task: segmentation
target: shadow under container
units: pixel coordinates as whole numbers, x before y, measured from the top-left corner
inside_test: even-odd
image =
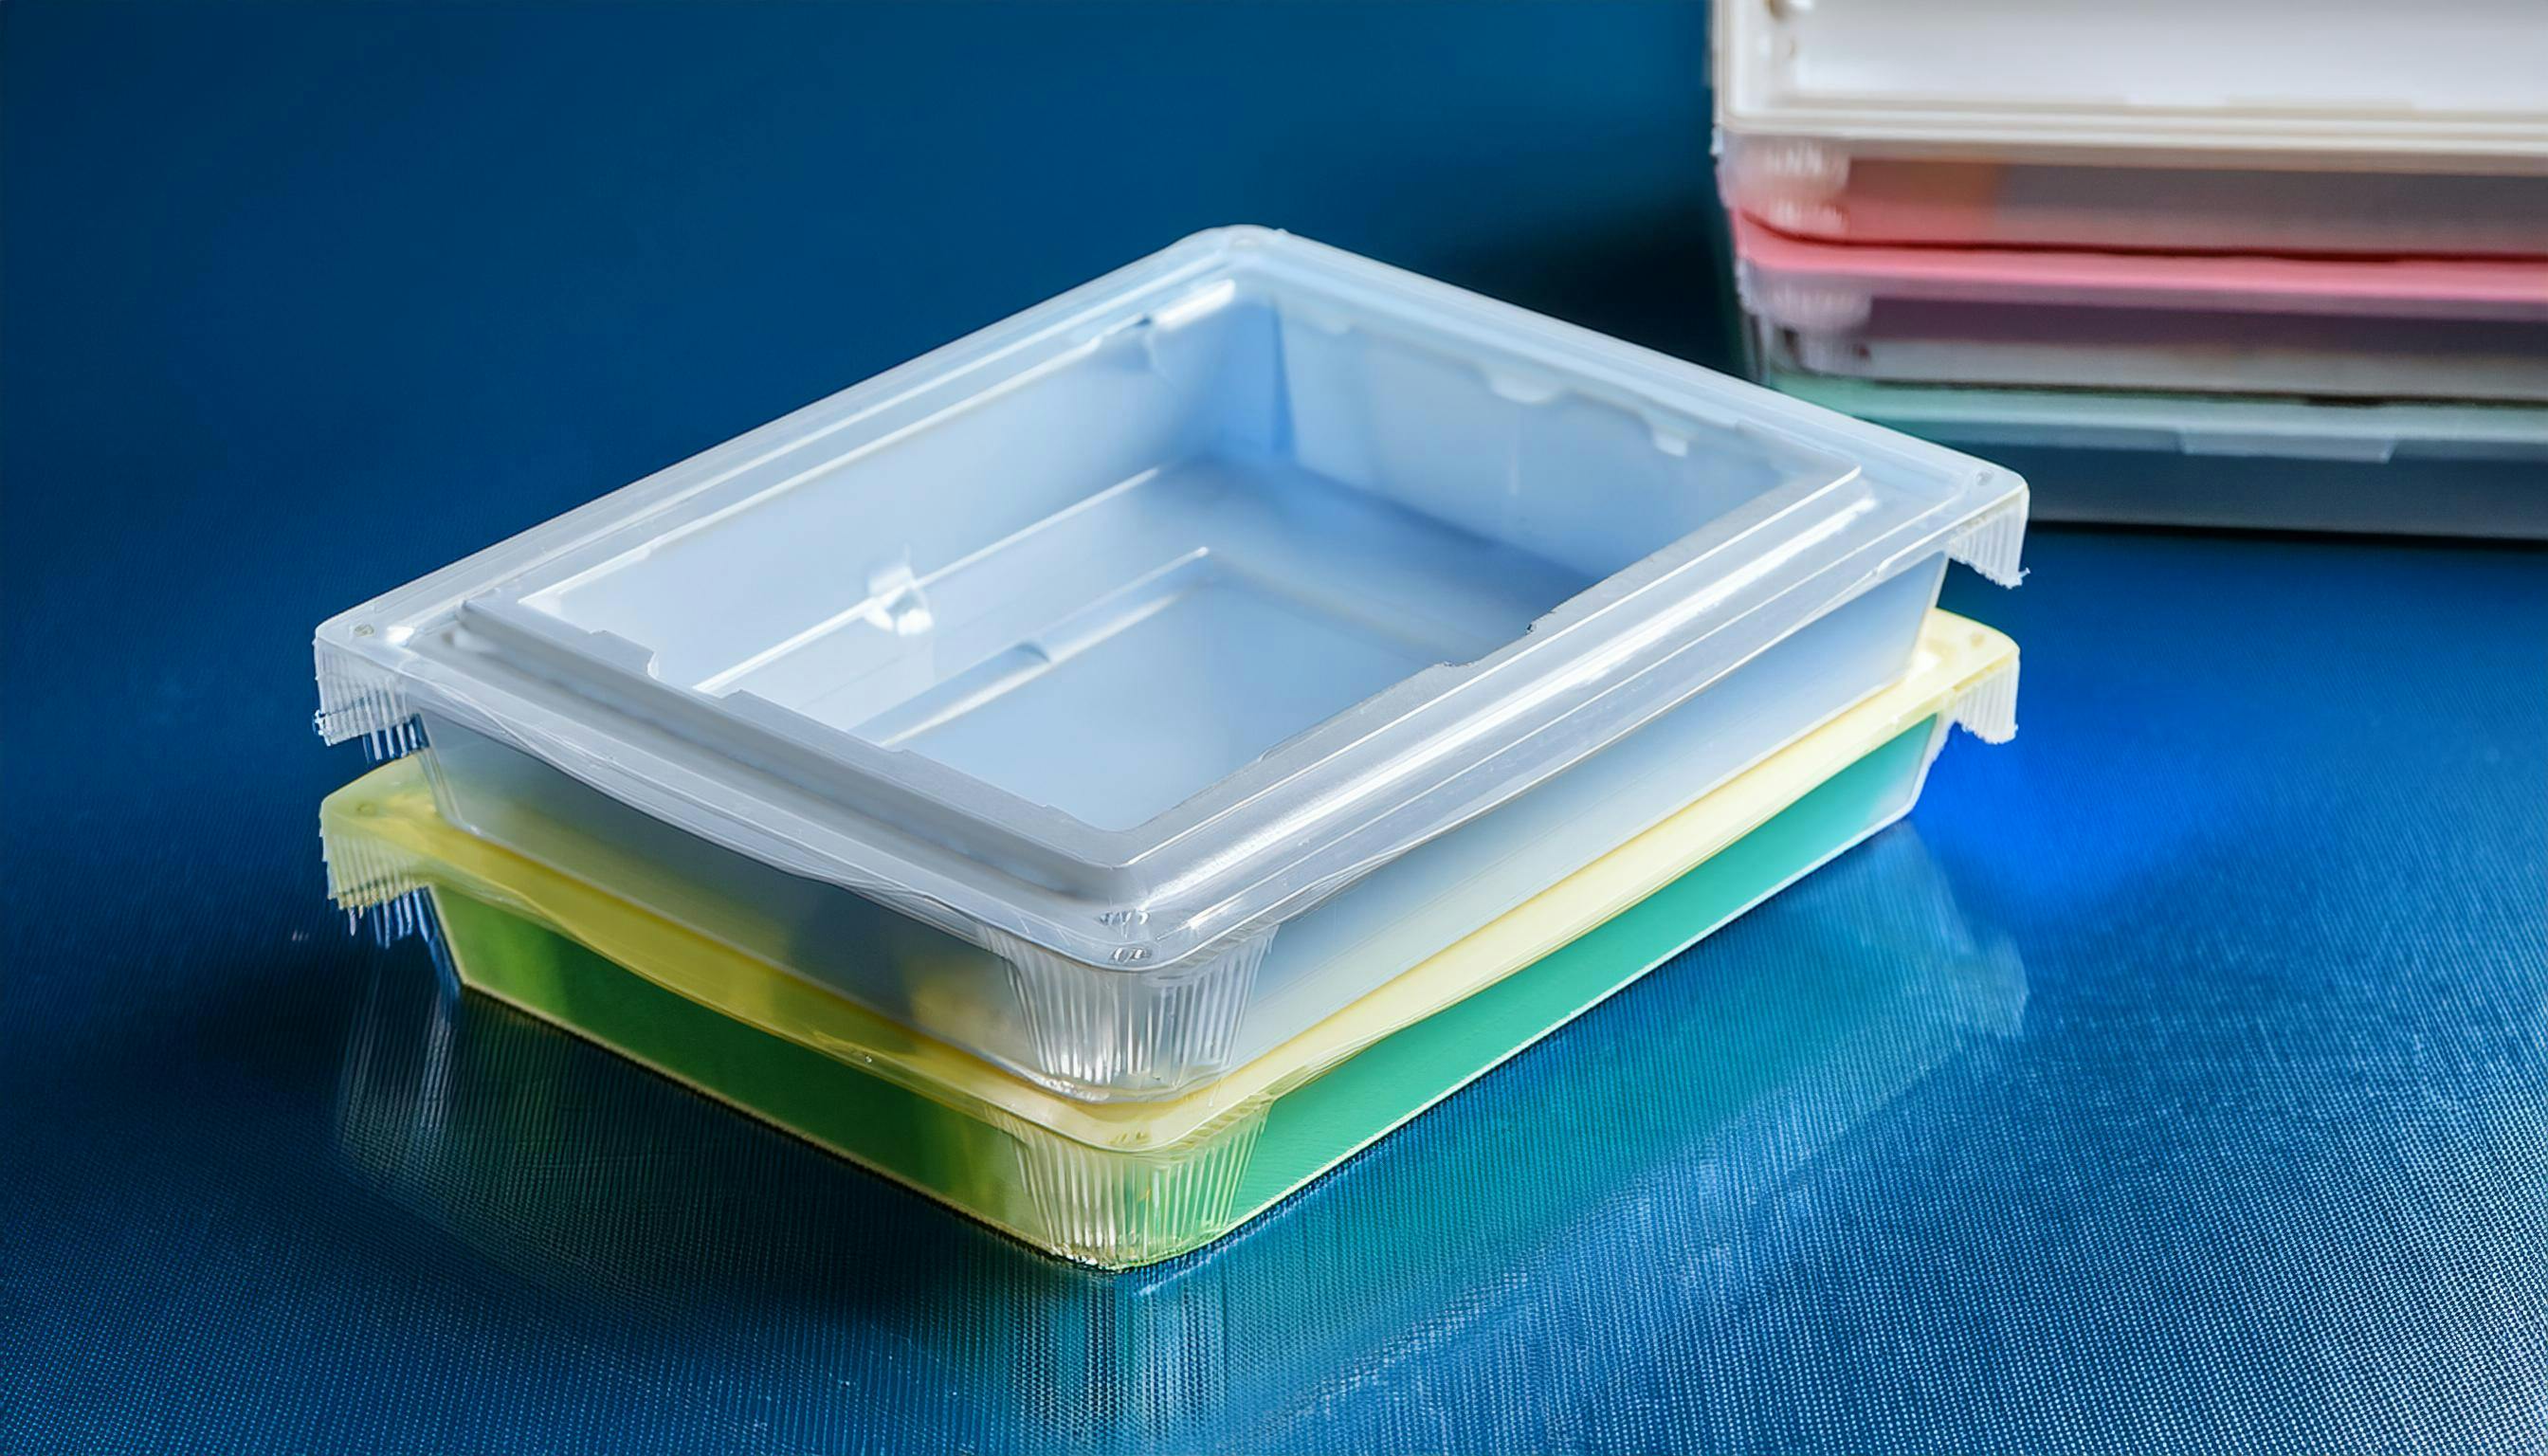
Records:
[[[393,763],[331,796],[321,810],[332,894],[349,910],[410,918],[417,896],[429,898],[449,962],[463,983],[562,1026],[1050,1252],[1105,1268],[1149,1264],[1215,1240],[1751,906],[1908,811],[1952,724],[1999,741],[2014,731],[2016,649],[2001,635],[1935,612],[1908,676],[1534,898],[1228,1076],[1170,1100],[1090,1104],[1058,1095],[908,1030],[799,976],[680,928],[603,886],[577,880],[452,827],[435,812],[418,764]]]
[[[669,919],[1071,1098],[1093,1103],[1171,1099],[1248,1063],[1901,676],[1951,558],[2013,584],[2027,505],[2024,482],[1997,467],[1301,239],[1244,228],[1202,235],[343,614],[318,632],[321,732],[424,755],[444,817],[575,876],[649,876]]]

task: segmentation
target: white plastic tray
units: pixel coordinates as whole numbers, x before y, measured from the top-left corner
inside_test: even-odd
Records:
[[[2046,519],[2548,539],[2548,410],[2534,407],[2358,404],[2124,392],[1966,389],[1773,374],[1774,386],[1838,410],[2021,464],[2039,484],[2034,509]]]
[[[2548,31],[2534,0],[2470,0],[2421,8],[2381,0],[2255,0],[2231,7],[2173,0],[2119,7],[2086,0],[1729,0],[1715,12],[1720,181],[1731,205],[1789,234],[1858,241],[2232,250],[2532,254],[2548,234]]]
[[[729,852],[861,894],[998,959],[1047,1075],[1099,1097],[1179,1087],[1219,1066],[1276,929],[1404,854],[1504,803],[1704,690],[1818,619],[1865,598],[1885,604],[1832,661],[1844,702],[1901,671],[1868,644],[1908,646],[1946,556],[2015,580],[2025,484],[2004,470],[1279,232],[1209,232],[330,620],[317,634],[321,733],[409,748],[415,717],[491,742]],[[1777,747],[1775,738],[1736,745],[1742,763]]]

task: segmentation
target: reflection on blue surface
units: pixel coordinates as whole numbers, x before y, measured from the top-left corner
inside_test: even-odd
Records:
[[[336,1124],[351,1177],[518,1280],[585,1340],[625,1340],[635,1328],[675,1344],[707,1329],[781,1351],[794,1327],[819,1328],[864,1354],[863,1367],[917,1405],[905,1437],[926,1446],[995,1430],[997,1447],[1299,1449],[1362,1387],[1406,1381],[1448,1408],[1515,1349],[1568,1350],[1525,1405],[1538,1443],[1590,1437],[1633,1366],[1595,1357],[1549,1295],[1614,1264],[1627,1231],[1651,1317],[1701,1328],[1776,1292],[1818,1211],[1799,1183],[1857,1125],[1960,1053],[2021,1031],[2026,980],[2007,941],[1967,925],[1915,830],[1899,825],[1784,894],[1774,926],[1732,956],[1701,946],[1596,1016],[1510,1063],[1423,1124],[1425,1137],[1386,1141],[1245,1232],[1198,1255],[1129,1275],[1095,1274],[1032,1252],[483,999],[450,996],[411,955],[375,958],[348,1030]]]
[[[0,1109],[0,1449],[380,1449],[1336,1448],[2169,1449],[2536,1448],[2548,1400],[2548,573],[2538,555],[2452,547],[2046,533],[2024,590],[1964,596],[2026,644],[2018,741],[1949,745],[1910,823],[1826,867],[1393,1138],[1220,1250],[1130,1279],[1077,1274],[607,1055],[478,1002],[443,1020],[421,953],[353,946],[321,900],[309,810],[342,760],[228,776],[153,752],[156,726],[11,717],[12,752],[64,754],[71,732],[98,732],[136,768],[114,781],[5,777],[10,823],[50,825],[49,854],[9,854]],[[206,699],[209,728],[245,743],[258,710]],[[153,885],[146,916],[96,893]]]

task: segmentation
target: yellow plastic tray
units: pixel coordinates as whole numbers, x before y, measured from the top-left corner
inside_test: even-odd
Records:
[[[455,829],[438,818],[418,766],[395,762],[330,796],[321,811],[333,894],[352,911],[430,892],[454,966],[467,984],[564,1026],[1051,1251],[1105,1267],[1145,1264],[1212,1240],[1908,808],[1950,724],[1960,722],[1993,741],[2013,731],[2016,649],[2004,636],[1945,613],[1933,613],[1907,677],[1556,886],[1252,1063],[1176,1100],[1093,1105],[1054,1094],[902,1028],[817,986]]]

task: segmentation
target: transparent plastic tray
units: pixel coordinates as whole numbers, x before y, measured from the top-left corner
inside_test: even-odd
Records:
[[[526,760],[729,852],[865,896],[930,930],[867,995],[887,1007],[926,995],[908,973],[952,941],[989,953],[1000,973],[971,976],[933,1031],[1018,1025],[1027,1068],[1091,1098],[1169,1093],[1227,1066],[1278,926],[1720,684],[1804,628],[1866,602],[1810,669],[1833,710],[1891,680],[1948,557],[2015,581],[2025,484],[1993,466],[1284,234],[1238,228],[1198,237],[330,620],[317,635],[321,733],[401,750],[433,733],[446,804],[465,819],[520,789]],[[1813,719],[1728,704],[1728,768],[1757,759]],[[489,792],[469,780],[488,764],[506,775]]]
[[[2441,7],[2378,0],[2259,0],[2229,7],[2179,0],[2122,7],[2077,0],[1951,0],[1913,5],[1884,0],[1730,0],[1715,11],[1719,180],[1729,204],[1786,233],[1844,241],[2242,251],[2534,255],[2548,232],[2548,34],[2533,0],[2467,0]]]
[[[1759,326],[1762,354],[1770,368],[1897,382],[2535,403],[2548,400],[2548,264],[2530,260],[2292,258],[1853,245],[1799,241],[1739,218],[1735,224],[1738,293]]]
[[[1218,1237],[1777,888],[1907,811],[1951,723],[1961,722],[1992,741],[2014,732],[2016,649],[1997,633],[1936,613],[1910,676],[1476,934],[1219,1083],[1171,1102],[1083,1104],[1014,1078],[785,973],[454,828],[438,818],[417,766],[395,764],[334,794],[321,809],[331,892],[342,905],[400,929],[423,924],[418,896],[430,896],[451,963],[465,982],[593,1039],[1060,1255],[1116,1268],[1155,1261]]]
[[[1774,374],[1769,382],[1803,398],[2022,464],[2041,486],[2034,508],[2049,519],[2548,539],[2548,490],[2542,487],[2539,461],[2548,460],[2548,408],[2502,405],[2359,404],[2146,393],[1967,389]]]
[[[424,761],[444,816],[460,827],[575,876],[618,885],[649,910],[856,999],[919,1031],[1077,1097],[1165,1096],[1254,1057],[1561,879],[1901,674],[1938,586],[1943,562],[1892,577],[1772,646],[1701,693],[1511,800],[1399,856],[1289,920],[1253,963],[1227,977],[1114,977],[1100,993],[1026,971],[1004,957],[835,884],[778,869],[632,809],[508,745],[426,713]]]

